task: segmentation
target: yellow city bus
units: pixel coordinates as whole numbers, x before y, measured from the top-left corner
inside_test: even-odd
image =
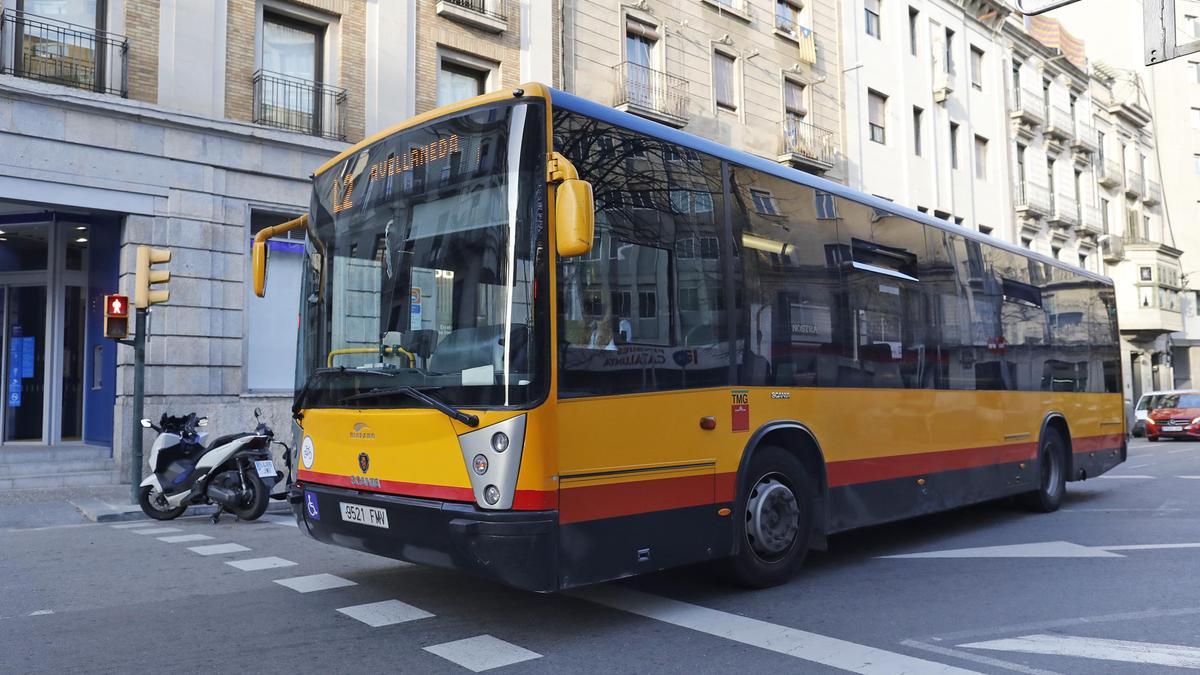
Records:
[[[296,403],[297,476],[288,494],[301,530],[321,541],[421,564],[465,570],[524,589],[552,591],[703,561],[720,561],[738,582],[757,588],[782,583],[833,533],[1012,495],[1043,512],[1058,508],[1067,482],[1098,476],[1126,459],[1115,293],[1109,279],[793,169],[541,85],[530,84],[434,110],[357,144],[316,170],[310,214],[259,234],[252,257],[256,292],[265,292],[267,239],[287,230],[305,230]]]

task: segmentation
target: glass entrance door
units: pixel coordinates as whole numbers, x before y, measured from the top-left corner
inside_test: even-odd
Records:
[[[47,296],[46,286],[41,285],[9,286],[0,289],[3,308],[3,349],[5,368],[3,411],[3,442],[45,442],[45,411]]]

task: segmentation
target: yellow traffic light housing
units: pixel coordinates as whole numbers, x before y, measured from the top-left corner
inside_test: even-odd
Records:
[[[170,278],[170,272],[164,269],[152,269],[152,265],[170,262],[172,252],[168,249],[160,249],[142,245],[137,247],[135,278],[135,289],[134,298],[136,309],[147,309],[151,304],[166,303],[169,299],[169,290],[164,288],[151,290],[151,286],[157,284],[166,285]]]

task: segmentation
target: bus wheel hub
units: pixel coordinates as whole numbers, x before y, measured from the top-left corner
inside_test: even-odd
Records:
[[[746,531],[749,542],[757,554],[765,556],[775,556],[787,551],[795,540],[799,527],[799,509],[794,495],[790,489],[773,476],[766,476],[757,483],[752,490],[747,503],[746,512]]]

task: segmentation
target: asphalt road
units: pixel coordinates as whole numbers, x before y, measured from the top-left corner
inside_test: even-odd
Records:
[[[1062,511],[1038,516],[1001,502],[835,537],[827,553],[813,553],[801,575],[784,587],[752,593],[722,585],[700,566],[554,596],[519,592],[454,573],[415,567],[321,544],[300,535],[286,517],[253,523],[191,519],[129,527],[71,523],[0,528],[0,672],[347,672],[366,669],[416,673],[507,672],[821,672],[1148,673],[1200,667],[1200,443],[1134,443],[1128,461],[1109,476],[1071,485]]]

